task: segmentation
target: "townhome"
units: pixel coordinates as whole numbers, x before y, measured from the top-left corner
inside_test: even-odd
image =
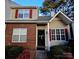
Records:
[[[50,50],[50,48],[51,46],[60,45],[67,43],[67,41],[71,39],[70,28],[70,26],[68,26],[74,22],[69,18],[62,12],[60,11],[56,14],[53,16],[38,16],[39,12],[38,14],[38,8],[35,6],[12,6],[11,8],[10,6],[11,13],[10,11],[10,15],[9,18],[11,19],[7,19],[5,22],[6,24],[5,39],[5,44],[8,45],[16,45],[30,48],[31,49],[38,49],[42,48],[43,49]]]

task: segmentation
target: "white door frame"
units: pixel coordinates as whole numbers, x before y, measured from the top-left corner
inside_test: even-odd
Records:
[[[44,28],[36,28],[36,49],[38,46],[38,30],[45,30],[45,37],[46,35],[46,29]],[[45,38],[46,40],[46,37]]]

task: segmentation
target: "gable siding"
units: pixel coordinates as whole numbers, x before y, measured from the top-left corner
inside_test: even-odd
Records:
[[[11,11],[10,15],[10,19],[15,19],[16,10],[14,9],[10,9]]]
[[[58,17],[57,17],[49,23],[49,28],[63,28],[67,26],[67,25],[62,22],[64,21],[60,21],[62,20]]]

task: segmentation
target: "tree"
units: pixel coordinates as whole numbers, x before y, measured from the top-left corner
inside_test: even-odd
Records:
[[[52,11],[55,13],[58,13],[56,12],[60,11],[64,12],[71,20],[74,20],[74,0],[45,0],[43,3],[43,7],[40,8],[40,10],[42,14],[47,15],[47,13],[50,13],[50,16]]]
[[[44,8],[40,7],[40,12],[44,14],[42,15],[46,15],[51,12],[50,11],[48,8],[44,7],[42,7]]]
[[[57,0],[59,1],[53,0],[45,0],[43,3],[43,7],[40,8],[41,13],[46,14],[49,12],[51,13],[52,9],[56,9],[57,8],[62,4],[64,3],[64,0]]]
[[[43,2],[43,6],[48,8],[52,8],[50,9],[55,8],[56,8],[62,4],[63,2],[64,4],[64,0],[54,1],[56,0],[47,0]]]

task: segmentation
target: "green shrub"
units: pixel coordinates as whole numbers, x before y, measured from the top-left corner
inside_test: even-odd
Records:
[[[74,57],[74,40],[69,40],[67,47],[68,45],[71,49],[71,52]]]
[[[63,50],[61,46],[55,46],[51,47],[50,53],[51,51],[52,55],[59,55],[63,54]]]
[[[55,56],[60,55],[64,56],[64,54],[62,53],[67,52],[71,52],[71,47],[70,47],[67,45],[60,45],[56,46],[52,46],[50,49],[50,51],[47,51],[47,53],[48,59],[54,58]],[[61,58],[60,57],[60,59],[61,59]]]
[[[5,55],[6,59],[16,59],[17,56],[23,51],[23,47],[17,46],[6,46],[5,49]]]

